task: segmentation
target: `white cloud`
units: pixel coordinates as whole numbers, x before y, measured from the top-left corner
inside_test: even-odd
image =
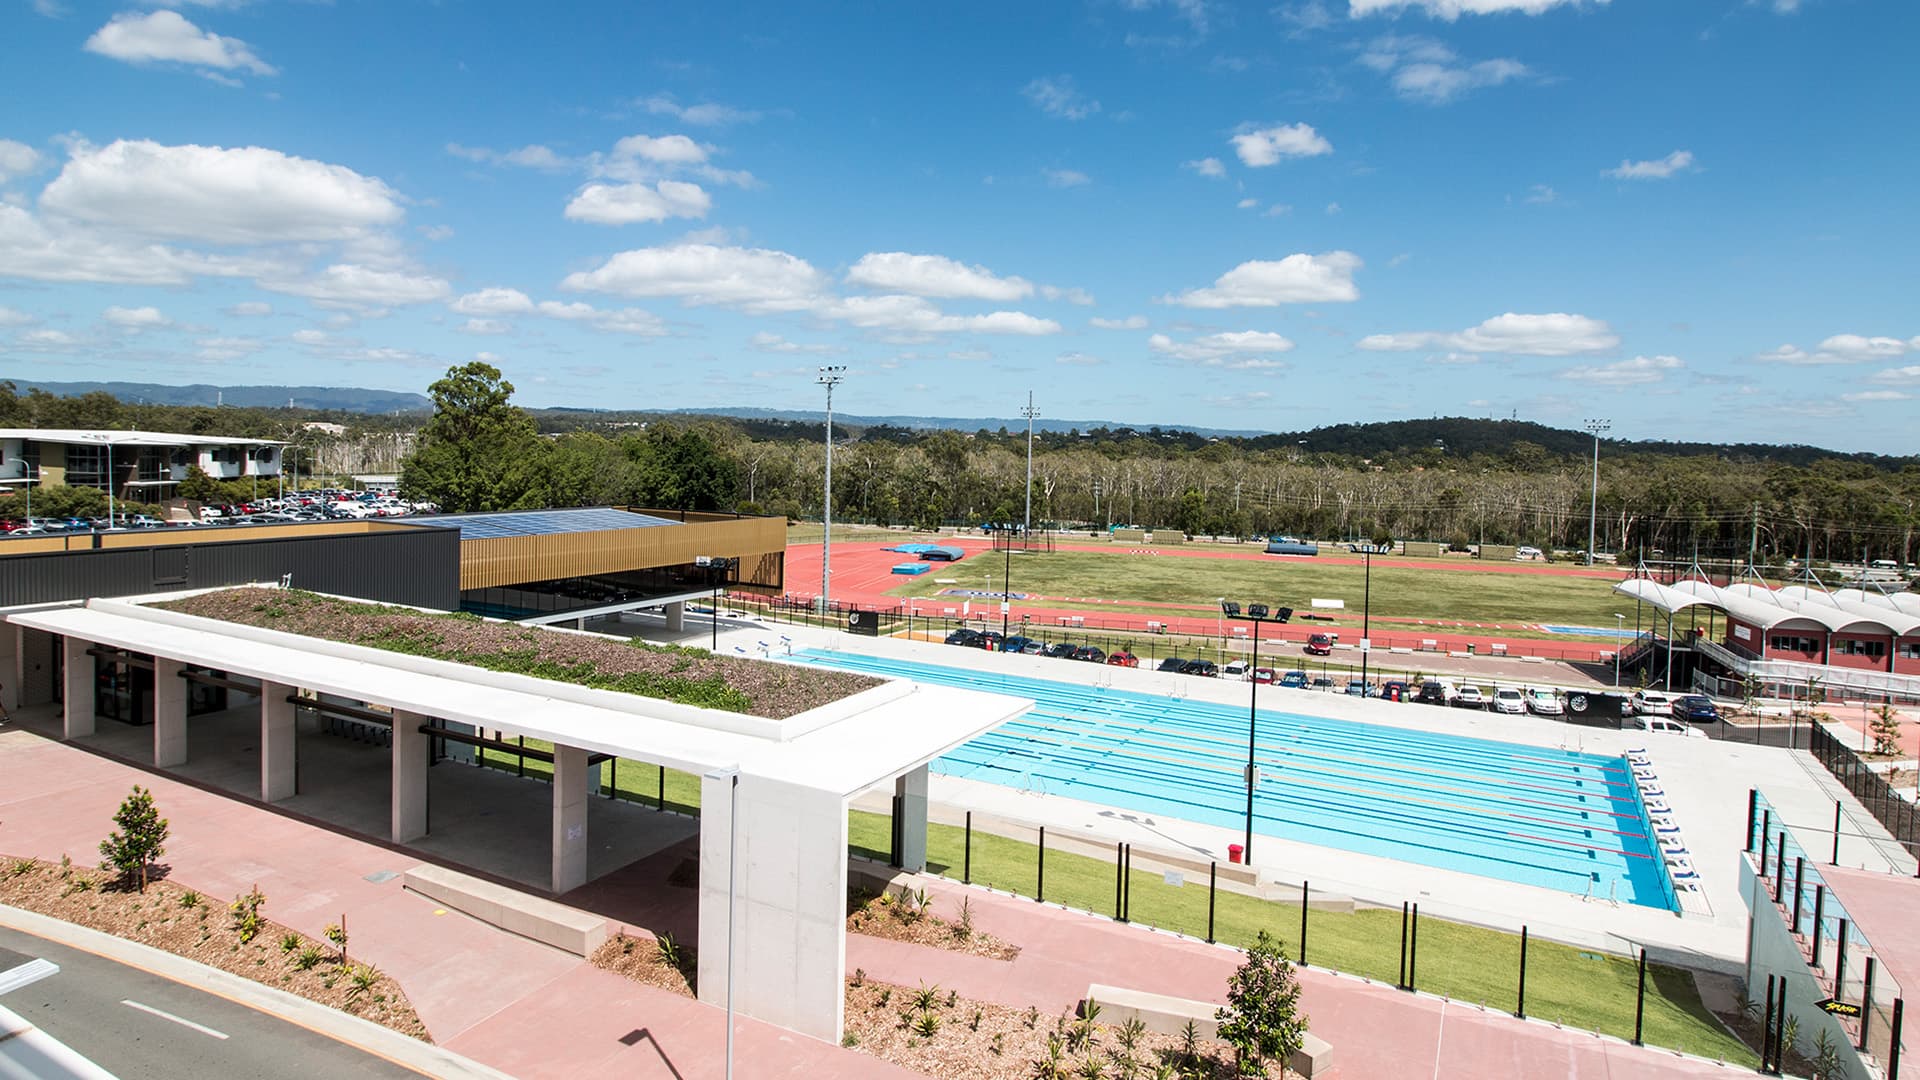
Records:
[[[171,322],[157,308],[150,306],[134,308],[112,306],[105,309],[102,316],[106,321],[121,327],[131,329],[146,329],[170,326]]]
[[[319,346],[328,344],[333,341],[332,336],[323,331],[312,329],[301,329],[290,335],[290,339],[297,344],[308,346]]]
[[[1057,188],[1068,188],[1086,185],[1090,183],[1091,179],[1086,173],[1069,169],[1055,169],[1050,168],[1041,170],[1049,186]]]
[[[228,148],[120,140],[101,148],[81,145],[41,196],[41,208],[51,213],[93,224],[151,236],[230,244],[261,244],[358,239],[401,220],[403,213],[396,193],[383,182],[350,169],[258,147]]]
[[[1211,178],[1223,178],[1226,174],[1225,166],[1220,159],[1213,157],[1208,157],[1183,163],[1183,167],[1193,170],[1203,176]]]
[[[314,276],[302,279],[263,280],[260,286],[273,291],[306,297],[319,303],[359,308],[376,308],[423,303],[444,299],[451,291],[449,283],[438,277],[399,270],[390,270],[355,264],[332,264]]]
[[[87,40],[84,47],[87,51],[130,63],[175,62],[223,71],[244,70],[257,75],[274,75],[275,69],[258,58],[245,42],[202,30],[186,18],[171,10],[159,10],[144,14],[125,12],[117,15]]]
[[[1163,334],[1153,334],[1148,341],[1149,348],[1157,353],[1190,363],[1243,370],[1281,367],[1285,365],[1272,357],[1295,349],[1295,342],[1277,333],[1257,331],[1239,331],[1209,334],[1183,342],[1176,341]]]
[[[254,301],[247,301],[234,304],[223,311],[230,316],[239,317],[262,317],[271,315],[273,311],[272,305],[266,302]]]
[[[751,123],[760,119],[762,114],[757,111],[745,110],[717,103],[705,103],[689,106],[682,106],[669,94],[656,94],[637,103],[642,108],[653,115],[668,115],[697,126],[721,126],[738,123]]]
[[[1542,314],[1505,313],[1461,332],[1414,332],[1369,335],[1356,343],[1360,349],[1375,351],[1409,351],[1426,350],[1553,357],[1601,353],[1617,347],[1621,341],[1607,323],[1581,315],[1560,313]]]
[[[1059,354],[1056,358],[1056,364],[1075,366],[1097,366],[1105,363],[1099,356],[1076,351]]]
[[[1289,204],[1281,204],[1275,203],[1262,212],[1262,217],[1273,218],[1287,216],[1292,213],[1293,207]]]
[[[1163,302],[1198,308],[1267,307],[1291,303],[1341,302],[1357,300],[1359,295],[1352,274],[1363,265],[1362,260],[1351,252],[1336,251],[1315,255],[1296,253],[1277,261],[1246,261],[1219,277],[1210,288],[1198,289],[1162,298]]]
[[[0,139],[0,184],[16,177],[28,175],[38,170],[44,164],[44,156],[31,146],[9,139]]]
[[[599,309],[582,302],[540,301],[532,310],[537,314],[558,320],[582,323],[593,329],[605,332],[632,334],[642,336],[663,336],[669,332],[664,320],[640,308]]]
[[[199,358],[213,362],[226,362],[242,359],[260,352],[264,347],[264,343],[257,339],[245,337],[212,337],[200,339],[196,343],[200,348],[198,354]]]
[[[1244,130],[1229,140],[1240,160],[1247,166],[1257,168],[1275,165],[1284,158],[1323,156],[1334,152],[1331,144],[1310,125],[1303,123]]]
[[[1120,319],[1110,319],[1098,317],[1093,317],[1089,321],[1094,328],[1112,330],[1133,330],[1144,329],[1149,325],[1149,321],[1145,316],[1133,315]]]
[[[1497,59],[1474,62],[1465,62],[1448,46],[1427,37],[1387,35],[1373,40],[1359,58],[1362,65],[1388,76],[1390,84],[1401,98],[1435,105],[1446,104],[1471,90],[1500,85],[1532,74],[1525,64],[1513,59]]]
[[[1855,403],[1910,400],[1913,395],[1897,390],[1871,390],[1841,394],[1842,400]]]
[[[479,163],[512,165],[549,171],[562,171],[575,167],[579,161],[559,154],[547,146],[539,144],[530,144],[515,150],[503,152],[481,147],[469,147],[456,143],[448,143],[445,148],[450,154]]]
[[[159,285],[183,285],[197,276],[258,276],[280,268],[273,262],[259,258],[200,254],[156,244],[127,243],[115,237],[72,227],[71,223],[48,224],[20,208],[0,203],[0,275],[48,281]]]
[[[819,309],[821,315],[861,328],[915,336],[963,332],[1042,336],[1062,332],[1060,323],[1017,311],[998,311],[982,315],[961,316],[944,313],[923,298],[904,295],[846,297],[832,302]]]
[[[1069,120],[1079,120],[1098,113],[1101,108],[1100,103],[1087,97],[1078,90],[1071,75],[1036,78],[1024,87],[1022,92],[1035,106],[1048,115]]]
[[[659,137],[637,134],[620,139],[615,145],[613,152],[616,157],[631,157],[661,164],[701,164],[708,160],[709,148],[703,146],[687,136],[677,134]]]
[[[1560,372],[1560,378],[1602,386],[1632,386],[1662,382],[1670,372],[1681,370],[1685,365],[1679,358],[1669,355],[1641,356],[1604,365],[1579,365]]]
[[[1890,360],[1912,352],[1920,352],[1920,336],[1905,340],[1893,337],[1838,334],[1823,340],[1811,352],[1789,343],[1757,356],[1762,361],[1802,366],[1841,365]]]
[[[1558,198],[1558,193],[1551,186],[1536,184],[1531,187],[1525,201],[1530,204],[1550,204],[1556,202]]]
[[[703,244],[682,244],[618,252],[596,269],[569,274],[561,286],[570,291],[594,291],[634,297],[677,297],[687,304],[735,307],[751,311],[795,311],[811,309],[821,303],[827,286],[826,277],[804,260],[785,252]]]
[[[711,197],[696,184],[681,181],[663,180],[652,186],[642,183],[615,185],[591,184],[582,189],[568,204],[564,212],[567,219],[614,225],[663,221],[669,218],[703,218],[711,207]]]
[[[1040,285],[1039,290],[1041,297],[1050,301],[1062,301],[1078,306],[1092,306],[1097,302],[1091,293],[1081,287],[1062,287],[1051,285]]]
[[[1619,166],[1604,171],[1603,175],[1618,179],[1631,180],[1668,179],[1681,172],[1691,171],[1695,168],[1693,154],[1686,150],[1677,150],[1663,158],[1646,161],[1623,160]]]
[[[786,339],[780,335],[767,332],[757,332],[749,339],[749,345],[759,351],[780,354],[830,355],[845,351],[838,346],[815,343],[797,343]]]
[[[36,351],[43,351],[51,349],[60,349],[77,345],[77,339],[62,331],[51,329],[43,329],[24,333],[17,339],[20,344]]]
[[[506,287],[489,287],[457,297],[450,306],[457,313],[473,316],[496,316],[528,313],[534,309],[533,301],[524,292]]]
[[[497,319],[471,318],[455,329],[459,332],[477,335],[497,335],[509,333],[513,330],[513,325],[508,321]]]
[[[888,292],[901,292],[927,297],[973,299],[998,302],[1013,301],[1033,295],[1035,289],[1031,283],[1019,277],[998,277],[982,265],[969,266],[944,256],[911,254],[902,252],[866,253],[848,272],[845,279],[848,283]]]
[[[1257,199],[1249,197],[1239,200],[1235,206],[1239,209],[1251,209],[1256,207],[1260,204]]]
[[[1407,9],[1420,9],[1433,18],[1452,21],[1466,14],[1490,14],[1515,13],[1538,15],[1560,7],[1580,7],[1590,0],[1349,0],[1349,15],[1356,19],[1375,14],[1396,14]],[[1604,6],[1611,0],[1591,0],[1595,5]]]
[[[35,317],[8,307],[0,306],[0,327],[31,325],[39,320]]]

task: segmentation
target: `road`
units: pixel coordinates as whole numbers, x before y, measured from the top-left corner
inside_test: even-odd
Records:
[[[161,1080],[203,1080],[210,1076],[234,1078],[374,1078],[417,1077],[415,1072],[248,1007],[134,968],[23,933],[0,927],[0,984],[8,971],[39,958],[58,966],[58,972],[0,995],[0,1004],[119,1077]]]

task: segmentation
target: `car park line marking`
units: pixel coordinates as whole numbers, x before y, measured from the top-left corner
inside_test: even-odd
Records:
[[[175,1023],[219,1040],[230,1039],[227,1034],[154,1007],[128,999],[122,999],[121,1004]]]
[[[0,972],[0,995],[19,989],[39,980],[58,973],[60,967],[43,958],[37,958]]]

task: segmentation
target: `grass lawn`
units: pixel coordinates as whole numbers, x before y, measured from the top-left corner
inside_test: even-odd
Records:
[[[1342,598],[1356,621],[1363,604],[1364,570],[1363,566],[1276,559],[1268,561],[1152,556],[1115,552],[1060,551],[1020,556],[1014,560],[1014,591],[1064,600],[1099,598],[1118,603],[1098,605],[1100,610],[1123,609],[1127,602],[1194,604],[1212,612],[1221,596],[1309,610],[1311,598]],[[1448,567],[1442,564],[1375,558],[1371,586],[1371,612],[1380,616],[1490,622],[1612,626],[1620,604],[1609,580],[1546,574],[1512,574]],[[955,587],[917,578],[893,590],[891,595],[929,597],[946,588],[1001,589],[1002,559],[980,557],[944,566],[940,576],[959,579]]]
[[[1530,1016],[1628,1038],[1633,1034],[1636,968],[1629,960],[1537,940],[1529,943],[1526,1006]],[[1421,919],[1416,979],[1420,989],[1511,1013],[1516,1006],[1519,936],[1428,917]],[[1644,1038],[1650,1044],[1751,1066],[1758,1056],[1725,1031],[1701,1003],[1690,976],[1677,968],[1649,967]],[[1307,959],[1311,964],[1392,983],[1398,979],[1400,914],[1397,910],[1361,910],[1348,914],[1310,909],[1307,918]],[[1130,876],[1130,918],[1135,922],[1204,938],[1207,933],[1207,889],[1202,881],[1172,887],[1157,873],[1135,871]],[[1215,939],[1244,948],[1263,927],[1285,942],[1290,957],[1300,958],[1300,905],[1221,891],[1215,897]],[[1093,912],[1113,913],[1115,876],[1114,863],[1052,849],[1045,860],[1045,899]],[[1038,852],[1035,844],[977,831],[972,838],[971,881],[1030,897],[1038,888]],[[965,831],[957,826],[929,824],[929,870],[957,880],[963,875]],[[887,815],[855,810],[848,815],[851,853],[885,861],[891,832]],[[664,772],[656,765],[621,760],[614,769],[619,795],[646,805],[655,805]],[[698,815],[701,781],[691,773],[665,769],[666,809]],[[515,772],[519,768],[512,752],[482,751],[489,766]],[[527,759],[526,776],[550,777],[549,763]],[[529,739],[528,749],[550,749]]]
[[[939,539],[940,533],[912,533],[908,531],[869,525],[836,523],[833,530],[835,543],[874,540],[917,540],[925,542],[932,542]],[[788,525],[787,539],[788,545],[820,544],[824,530],[822,523],[812,522]]]

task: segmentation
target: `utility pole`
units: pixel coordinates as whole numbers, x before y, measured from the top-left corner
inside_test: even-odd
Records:
[[[1752,506],[1752,521],[1750,537],[1749,564],[1749,569],[1753,569],[1756,565],[1758,524],[1759,507],[1757,501]]]
[[[1590,510],[1590,525],[1586,564],[1590,566],[1594,564],[1594,553],[1597,518],[1597,472],[1599,448],[1601,435],[1610,430],[1610,421],[1602,419],[1589,419],[1584,422],[1583,428],[1592,434],[1594,440]]]
[[[1033,440],[1033,422],[1038,413],[1033,403],[1033,396],[1030,390],[1028,403],[1021,413],[1028,421],[1027,440],[1026,483],[1026,502],[1023,538],[1030,537],[1031,529],[1031,496]]]
[[[822,573],[819,607],[823,616],[829,612],[830,588],[830,554],[832,507],[832,474],[833,452],[832,427],[832,402],[833,390],[844,378],[845,366],[824,366],[819,368],[816,382],[826,388],[825,465],[825,481],[824,485]]]

